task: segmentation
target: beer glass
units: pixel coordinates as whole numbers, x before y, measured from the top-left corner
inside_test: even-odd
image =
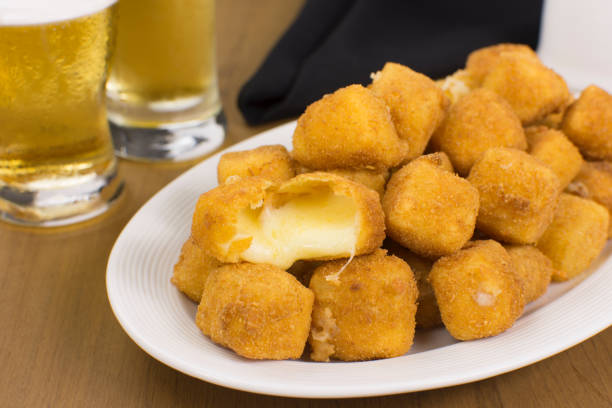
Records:
[[[149,160],[184,160],[194,158],[212,151],[222,143],[224,135],[221,107],[218,91],[215,61],[215,31],[214,0],[120,0],[119,5],[119,18],[116,48],[107,88],[107,103],[109,119],[117,154],[126,158]]]
[[[46,0],[0,0],[0,217],[11,222],[34,225],[51,226],[76,222],[101,214],[117,197],[123,187],[118,175],[106,114],[104,91],[111,47],[114,40],[115,0],[54,0],[52,5]]]

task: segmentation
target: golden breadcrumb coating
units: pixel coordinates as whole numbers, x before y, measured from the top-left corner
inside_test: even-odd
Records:
[[[381,198],[384,193],[385,186],[389,176],[389,172],[387,169],[381,170],[353,169],[331,169],[324,172],[335,174],[361,184],[377,192]],[[309,173],[313,171],[303,167],[301,167],[298,174]]]
[[[469,240],[473,233],[478,212],[479,202],[478,191],[468,182],[423,157],[411,162],[393,174],[389,182],[382,202],[385,213],[388,235],[399,243],[420,255],[428,257],[434,257],[451,254],[459,249]]]
[[[610,214],[612,211],[612,163],[606,161],[596,162],[585,161],[582,166],[578,174],[572,182],[567,186],[567,191],[585,198],[591,199],[607,208]],[[612,223],[610,223],[608,237],[612,237]]]
[[[540,126],[545,126],[552,129],[561,129],[563,119],[566,112],[570,105],[575,101],[575,97],[570,93],[570,94],[564,105],[557,111],[553,112],[538,120],[533,123],[533,125]]]
[[[293,137],[293,157],[303,165],[311,169],[324,170],[342,168],[361,168],[382,170],[397,165],[406,155],[406,146],[401,141],[394,127],[389,109],[383,100],[375,96],[373,92],[359,85],[352,85],[336,91],[311,104],[299,118]]]
[[[281,145],[269,145],[259,147],[251,150],[225,153],[220,158],[217,169],[218,171],[218,183],[223,184],[230,177],[235,176],[242,177],[261,176],[276,182],[282,182],[295,176],[295,171],[293,161],[286,148]]]
[[[429,276],[440,311],[443,323],[453,337],[460,340],[472,340],[496,335],[510,328],[522,312],[525,304],[521,284],[514,272],[511,258],[502,246],[494,240],[475,241],[458,252],[435,261]]]
[[[438,86],[442,89],[453,105],[455,103],[460,99],[478,87],[479,85],[473,76],[466,70],[460,69],[453,73],[453,74],[441,79],[435,81]]]
[[[555,271],[552,278],[556,281],[562,281],[572,278],[585,270],[595,260],[602,250],[607,240],[609,223],[609,214],[606,208],[591,200],[581,198],[570,194],[562,193],[552,222],[537,243],[537,248],[552,260]]]
[[[217,259],[205,253],[194,241],[190,236],[185,242],[182,247],[179,259],[175,265],[171,282],[182,292],[195,302],[199,303],[203,292],[205,283],[209,273],[221,265]]]
[[[229,348],[244,357],[252,359],[297,359],[302,355],[310,329],[311,315],[314,298],[312,291],[301,285],[291,274],[271,265],[242,263],[223,266],[215,270],[209,275],[196,316],[196,325],[214,342]]]
[[[316,361],[327,361],[331,358],[347,361],[354,361],[393,357],[405,354],[410,348],[413,341],[415,326],[416,303],[418,292],[413,274],[408,264],[396,257],[387,255],[385,250],[378,249],[374,253],[354,258],[345,268],[347,260],[339,260],[325,263],[316,269],[311,279],[309,288],[315,293],[315,302],[312,316],[313,320],[309,340],[312,350],[311,358]]]
[[[555,173],[559,179],[561,188],[565,188],[574,178],[578,173],[582,165],[583,161],[582,157],[577,147],[573,145],[565,135],[560,131],[542,126],[533,126],[525,129],[529,147],[528,152],[530,154],[551,168]]]
[[[432,287],[428,279],[433,264],[432,260],[419,256],[401,245],[390,239],[386,239],[382,248],[388,249],[389,253],[405,261],[411,268],[414,274],[419,294],[417,301],[416,323],[416,327],[426,329],[435,327],[441,325],[442,322],[439,310]]]
[[[477,89],[464,97],[450,108],[449,113],[443,123],[432,136],[431,145],[434,149],[444,151],[449,157],[459,175],[466,176],[472,166],[488,148],[499,147],[511,147],[523,150],[527,149],[527,144],[521,123],[508,103],[502,98],[493,92],[486,89]]]
[[[536,242],[552,221],[560,190],[558,178],[551,169],[532,156],[522,151],[510,148],[494,148],[488,150],[472,168],[467,180],[477,188],[480,194],[480,208],[477,221],[477,228],[493,238],[509,243],[522,244],[531,244]]]
[[[430,162],[440,168],[449,172],[454,173],[454,169],[452,164],[447,154],[443,152],[436,152],[421,156],[414,160],[426,160]]]
[[[384,239],[384,216],[378,194],[369,188],[339,176],[322,172],[301,174],[279,185],[260,177],[249,177],[219,186],[202,195],[197,202],[192,225],[192,234],[197,244],[209,254],[221,261],[234,263],[242,260],[257,263],[269,263],[287,269],[297,260],[313,260],[336,259],[370,252],[379,247]]]
[[[382,70],[373,75],[373,82],[368,86],[375,94],[383,99],[389,107],[393,122],[399,136],[408,148],[403,160],[406,161],[420,156],[424,151],[433,132],[438,126],[445,115],[450,102],[441,89],[428,77],[400,64],[387,62]]]
[[[567,85],[564,79],[552,70],[548,68],[538,61],[520,54],[501,54],[499,61],[487,75],[484,80],[483,87],[495,92],[508,102],[524,125],[532,124],[551,113],[559,111],[563,109],[570,95]]]
[[[526,303],[534,301],[545,293],[551,280],[554,269],[551,260],[535,247],[530,245],[503,245],[510,256],[514,266],[514,271],[521,282]]]
[[[474,51],[469,54],[466,63],[466,70],[470,75],[473,81],[478,85],[482,83],[484,79],[497,64],[499,62],[500,56],[515,53],[534,60],[539,61],[536,53],[528,46],[523,44],[502,43],[481,48]]]
[[[562,124],[562,130],[567,136],[580,150],[584,155],[590,158],[602,160],[612,160],[612,95],[597,86],[591,85],[584,89],[578,100],[569,107],[564,116]]]

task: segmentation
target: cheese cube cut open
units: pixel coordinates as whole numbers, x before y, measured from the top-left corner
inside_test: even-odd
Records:
[[[278,206],[266,203],[260,208],[243,210],[239,215],[236,227],[238,233],[237,237],[251,237],[250,247],[240,255],[242,259],[254,263],[263,263],[276,265],[282,268],[289,268],[297,259],[310,259],[334,256],[351,256],[355,254],[359,223],[355,202],[349,197],[335,195],[329,188],[323,188],[311,193],[288,198],[288,200]]]
[[[384,217],[378,194],[362,185],[331,173],[318,172],[300,175],[280,185],[272,186],[261,183],[258,178],[247,178],[234,183],[222,185],[201,196],[196,207],[192,232],[194,239],[202,249],[222,262],[247,262],[274,265],[287,270],[296,260],[324,260],[344,258],[371,252],[382,244],[384,237]]]

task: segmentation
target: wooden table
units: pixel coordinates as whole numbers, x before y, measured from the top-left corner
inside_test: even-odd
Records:
[[[83,225],[53,230],[24,229],[4,224],[0,224],[0,407],[258,407],[312,406],[389,407],[427,406],[446,407],[502,406],[513,407],[545,406],[612,407],[612,328],[607,330],[561,354],[517,371],[475,383],[443,389],[389,397],[345,400],[297,400],[256,395],[215,386],[182,374],[154,360],[129,339],[113,316],[106,297],[105,268],[112,245],[123,227],[140,206],[159,189],[193,164],[146,165],[122,161],[120,167],[126,181],[126,190],[119,204],[104,216]],[[235,106],[238,89],[254,71],[265,55],[299,10],[302,1],[264,0],[219,0],[217,9],[220,86],[229,124],[228,145],[279,123],[274,123],[261,127],[247,127]]]

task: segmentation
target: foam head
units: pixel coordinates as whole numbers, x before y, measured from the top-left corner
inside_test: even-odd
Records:
[[[52,0],[52,4],[49,0],[0,0],[0,26],[36,25],[54,23],[73,19],[93,14],[106,8],[117,2],[117,0]]]

